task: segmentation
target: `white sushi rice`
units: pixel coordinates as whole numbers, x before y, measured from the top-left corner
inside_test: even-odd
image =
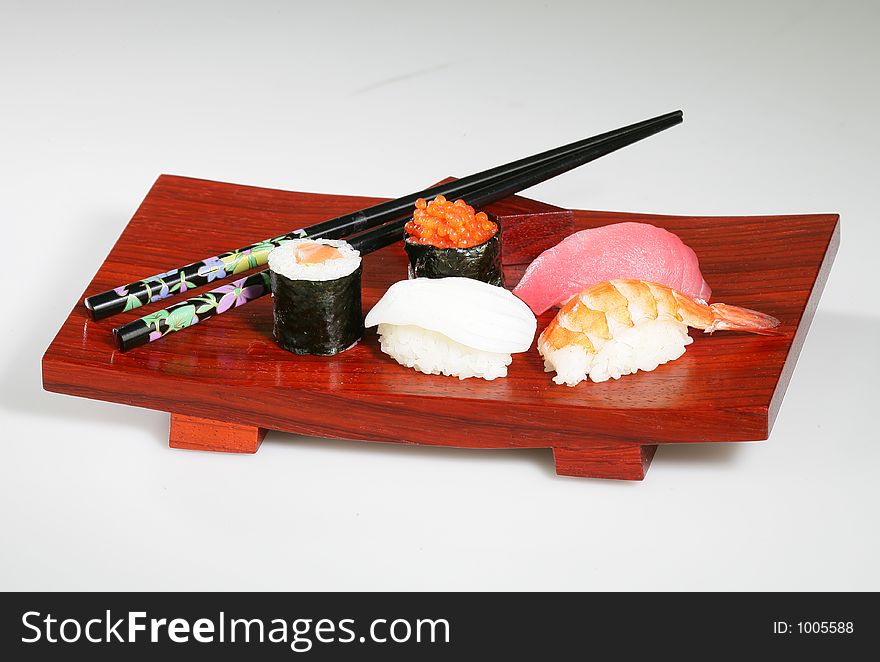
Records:
[[[383,324],[378,325],[381,349],[400,364],[426,374],[454,376],[462,380],[473,377],[490,380],[507,376],[507,367],[512,361],[512,354],[486,351],[472,348],[452,340],[443,334],[412,325]]]
[[[556,371],[553,382],[573,386],[588,378],[594,382],[602,382],[640,371],[651,371],[662,365],[683,355],[687,345],[694,341],[687,333],[687,325],[672,319],[642,320],[605,343],[593,355],[580,346],[572,345],[550,351],[543,343],[539,344],[546,372]]]
[[[285,242],[271,251],[268,256],[268,264],[270,269],[277,274],[282,275],[292,280],[325,281],[335,280],[351,274],[357,269],[361,262],[360,253],[344,240],[314,239],[294,239]],[[304,244],[318,244],[330,246],[340,251],[343,257],[310,264],[297,261],[297,248]]]

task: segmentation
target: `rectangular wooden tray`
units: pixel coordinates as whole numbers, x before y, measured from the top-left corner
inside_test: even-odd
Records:
[[[268,297],[126,354],[116,351],[110,329],[174,301],[170,300],[94,323],[79,300],[42,359],[45,390],[171,412],[172,447],[255,453],[267,429],[333,438],[484,448],[552,447],[559,475],[642,480],[658,444],[764,440],[768,437],[840,241],[836,214],[761,217],[677,217],[561,209],[517,197],[489,207],[498,217],[549,213],[548,222],[569,222],[582,229],[626,220],[648,221],[678,234],[698,255],[705,278],[713,288],[713,300],[755,308],[780,318],[783,337],[693,332],[695,340],[682,358],[653,371],[599,384],[584,383],[574,388],[553,385],[536,350],[515,356],[507,378],[490,381],[424,375],[401,366],[380,352],[373,329],[355,348],[333,358],[292,355],[272,341],[271,301]],[[376,203],[381,199],[281,191],[163,175],[157,180],[85,292],[89,295],[210,255]],[[406,259],[400,243],[367,256],[364,262],[364,310],[371,308],[391,283],[406,277]],[[510,287],[520,276],[525,264],[511,264],[505,269]],[[539,318],[539,330],[552,319],[552,311]]]

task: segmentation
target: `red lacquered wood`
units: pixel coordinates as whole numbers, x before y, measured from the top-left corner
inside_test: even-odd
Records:
[[[553,449],[557,475],[564,476],[600,478],[627,480],[643,480],[656,451],[657,445],[643,445],[635,443],[615,442],[609,442],[602,444],[596,444],[574,448],[564,448],[558,447]]]
[[[517,196],[512,196],[481,208],[500,222],[503,229],[502,253],[503,263],[509,268],[505,274],[508,286],[513,287],[519,280],[527,265],[543,251],[555,245],[574,231],[574,216],[572,211]],[[446,183],[454,178],[448,178],[437,183]]]
[[[572,215],[577,229],[624,221],[647,221],[676,233],[696,251],[715,300],[754,308],[780,318],[782,337],[765,337],[738,333],[694,334],[695,340],[683,357],[653,371],[599,384],[584,383],[574,388],[553,385],[535,349],[515,357],[507,378],[490,381],[424,375],[401,366],[380,352],[374,329],[355,348],[331,358],[292,355],[272,342],[271,298],[267,297],[127,354],[116,352],[110,329],[168,304],[168,300],[95,323],[78,301],[43,358],[43,379],[46,390],[161,410],[197,418],[324,437],[485,448],[531,447],[589,451],[618,445],[766,440],[838,246],[838,217],[831,214],[764,217],[678,217],[575,210]],[[158,179],[89,286],[88,295],[221,251],[358,209],[381,199],[287,192],[163,175]],[[399,243],[365,257],[363,308],[368,311],[391,283],[406,277],[406,257]],[[519,205],[518,212],[554,213],[545,205],[518,198],[503,202],[500,213],[511,215],[510,205]],[[512,285],[525,265],[506,264],[507,285]],[[584,459],[581,474],[602,475]],[[538,320],[541,329],[553,318],[549,312]]]
[[[257,427],[200,418],[179,414],[171,414],[169,438],[169,446],[173,448],[195,450],[242,453],[256,453],[267,431]]]

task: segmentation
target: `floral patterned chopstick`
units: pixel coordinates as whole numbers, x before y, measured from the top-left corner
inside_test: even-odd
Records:
[[[512,176],[540,170],[554,160],[586,151],[597,151],[622,139],[633,138],[633,141],[682,122],[682,111],[675,111],[644,121],[578,141],[450,182],[433,187],[308,227],[227,252],[88,297],[83,302],[94,320],[98,320],[154,302],[221,279],[240,274],[250,269],[266,264],[269,252],[284,241],[303,237],[339,239],[408,215],[418,198],[432,199],[438,195],[464,198],[489,185],[498,185],[499,181]]]
[[[118,347],[122,352],[156,341],[171,333],[183,330],[204,320],[231,310],[271,292],[268,269],[255,273],[140,318],[112,330]],[[352,238],[349,243],[363,255],[403,239],[403,229],[408,218],[393,221]]]
[[[311,234],[308,228],[304,228],[245,247],[214,256],[132,283],[88,297],[84,302],[94,320],[101,319],[179,294],[206,284],[235,275],[265,264],[272,249],[287,240],[309,236],[337,237],[335,233]]]
[[[113,329],[118,348],[124,352],[128,350],[157,340],[173,332],[179,331],[215,315],[223,313],[269,293],[270,287],[268,270],[264,270],[140,318],[132,322]]]

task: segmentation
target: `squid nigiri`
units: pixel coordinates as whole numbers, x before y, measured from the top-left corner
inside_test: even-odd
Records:
[[[419,278],[397,282],[390,287],[366,317],[365,327],[378,326],[381,350],[402,365],[426,374],[454,376],[463,379],[475,377],[491,380],[505,376],[513,354],[527,351],[533,341],[538,322],[525,303],[503,288],[470,278],[449,277],[435,279]]]
[[[741,331],[774,336],[780,320],[760,312],[722,303],[708,304],[700,299],[693,299],[667,286],[637,279],[617,279],[603,282],[587,288],[568,302],[539,336],[538,349],[544,360],[546,372],[556,371],[553,382],[573,386],[588,378],[597,383],[639,371],[652,371],[660,365],[679,358],[693,339],[687,334],[688,327],[700,329],[709,334],[722,330]]]

